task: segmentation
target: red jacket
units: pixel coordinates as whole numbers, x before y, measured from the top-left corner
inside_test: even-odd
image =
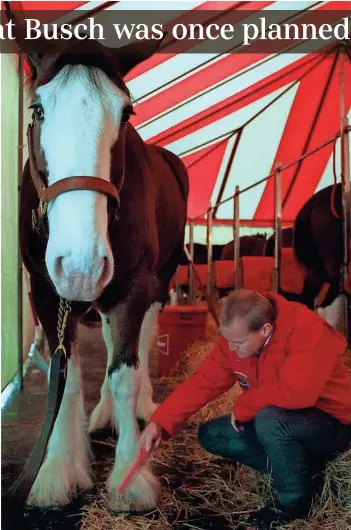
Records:
[[[180,385],[176,389],[153,414],[150,420],[160,425],[172,436],[180,425],[199,409],[226,391],[237,381],[242,386],[243,392],[234,403],[233,412],[236,419],[242,422],[252,421],[259,410],[267,406],[274,406],[290,409],[301,409],[311,407],[316,407],[337,418],[344,424],[351,424],[351,376],[344,362],[344,354],[346,347],[346,340],[320,317],[299,303],[286,301],[282,296],[270,292],[265,294],[276,303],[277,317],[273,333],[269,342],[261,351],[259,355],[255,354],[245,359],[240,359],[235,352],[229,350],[227,341],[222,337],[217,340],[213,349],[203,361],[194,374]]]

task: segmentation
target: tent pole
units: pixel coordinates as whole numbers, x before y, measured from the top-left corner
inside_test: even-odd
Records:
[[[19,229],[19,215],[20,193],[20,186],[22,178],[23,164],[23,112],[24,100],[23,102],[24,94],[24,72],[23,55],[19,53],[18,58],[19,92],[19,119],[18,128],[19,126],[18,135],[18,231]],[[18,310],[17,315],[18,323],[17,321],[18,329],[18,376],[20,389],[23,389],[24,380],[23,359],[23,305],[22,301],[23,293],[23,274],[21,253],[18,251],[18,265],[17,269],[18,279]]]
[[[234,250],[234,288],[238,290],[241,286],[240,275],[239,263],[240,259],[240,224],[239,201],[239,197],[240,193],[239,186],[235,186],[234,205],[234,223],[233,228]]]
[[[212,240],[213,218],[213,210],[211,204],[210,205],[207,214],[207,236],[208,258],[207,284],[207,294],[209,299],[213,302],[213,255]]]
[[[241,128],[237,133],[231,152],[225,171],[220,189],[217,197],[216,204],[213,209],[213,218],[215,218],[217,214],[218,208],[223,196],[224,191],[230,174],[235,156],[237,151],[241,136],[242,136],[243,128]],[[231,138],[230,136],[229,142]],[[234,132],[232,135],[233,136]]]
[[[350,176],[350,168],[348,138],[348,120],[346,115],[345,102],[345,45],[343,42],[340,46],[339,58],[340,70],[340,144],[341,166],[342,199],[343,221],[343,262],[341,270],[341,281],[340,290],[344,293],[344,287],[348,274],[349,252],[350,237],[351,233],[350,227],[351,223]],[[349,309],[346,297],[344,303],[344,329],[349,345],[351,340],[351,330],[348,324],[348,317]]]
[[[189,276],[189,301],[190,305],[194,305],[195,293],[195,281],[194,272],[192,268],[193,267],[190,267]],[[189,245],[190,255],[193,262],[194,262],[194,236],[193,232],[194,226],[194,220],[190,218],[189,225]]]
[[[278,160],[276,163],[276,168],[274,180],[275,180],[275,246],[274,255],[275,261],[274,284],[274,290],[279,293],[280,287],[280,276],[281,256],[282,228],[281,224],[282,210],[282,204],[281,181],[281,164]]]
[[[176,270],[176,278],[175,285],[176,301],[176,305],[179,305],[180,303],[180,291],[179,274],[179,264]]]

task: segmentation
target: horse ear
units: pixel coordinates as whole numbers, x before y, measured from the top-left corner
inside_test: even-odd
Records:
[[[24,15],[21,9],[16,12],[16,16],[12,8],[9,1],[5,1],[4,4],[6,13],[8,20],[14,22],[14,34],[19,50],[26,55],[28,63],[30,67],[32,75],[32,81],[37,77],[37,75],[43,55],[38,53],[26,51],[25,32],[25,26]],[[17,1],[12,3],[17,4]]]
[[[31,71],[31,80],[34,81],[37,77],[41,62],[43,58],[43,56],[37,53],[26,53],[26,57]]]
[[[158,50],[162,42],[167,35],[167,31],[163,35],[162,39],[156,40],[146,40],[134,42],[115,50],[115,55],[119,65],[119,69],[120,73],[123,77],[137,65],[150,57]]]

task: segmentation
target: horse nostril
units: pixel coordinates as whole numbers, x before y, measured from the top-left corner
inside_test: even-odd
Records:
[[[102,258],[103,265],[102,266],[102,271],[99,282],[104,287],[108,284],[111,279],[111,265],[110,261],[107,257],[103,257],[105,258]]]
[[[54,264],[54,273],[57,278],[61,276],[63,271],[63,256],[59,256],[61,257],[56,258]]]

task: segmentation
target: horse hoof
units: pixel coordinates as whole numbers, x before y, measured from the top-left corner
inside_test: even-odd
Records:
[[[35,504],[29,504],[29,498],[25,507],[25,511],[28,513],[49,513],[47,512],[63,513],[61,514],[68,512],[70,508],[71,502],[68,503],[64,505],[54,505],[46,506]]]
[[[64,463],[55,460],[47,462],[42,466],[29,494],[27,501],[27,506],[34,506],[40,508],[48,508],[65,506],[69,504],[75,495],[77,487],[76,480],[75,471],[73,463]]]
[[[42,466],[29,494],[27,501],[27,506],[30,507],[57,509],[64,507],[71,503],[76,496],[79,489],[89,489],[93,486],[89,471],[82,468],[77,470],[72,462],[64,462],[57,460],[53,460],[47,462]]]
[[[138,516],[145,515],[151,512],[153,510],[151,509],[146,509],[142,507],[142,505],[133,504],[133,503],[129,505],[127,504],[120,503],[120,504],[117,509],[117,506],[113,509],[110,508],[109,510],[112,515],[116,515],[126,514],[132,516]]]
[[[118,488],[126,474],[129,468],[125,466],[115,468],[112,473],[108,482],[109,498],[109,510],[116,513],[127,512],[131,514],[139,514],[149,512],[157,507],[157,503],[160,495],[161,488],[158,480],[146,466],[142,466],[130,482],[130,484],[121,496],[118,492]]]

